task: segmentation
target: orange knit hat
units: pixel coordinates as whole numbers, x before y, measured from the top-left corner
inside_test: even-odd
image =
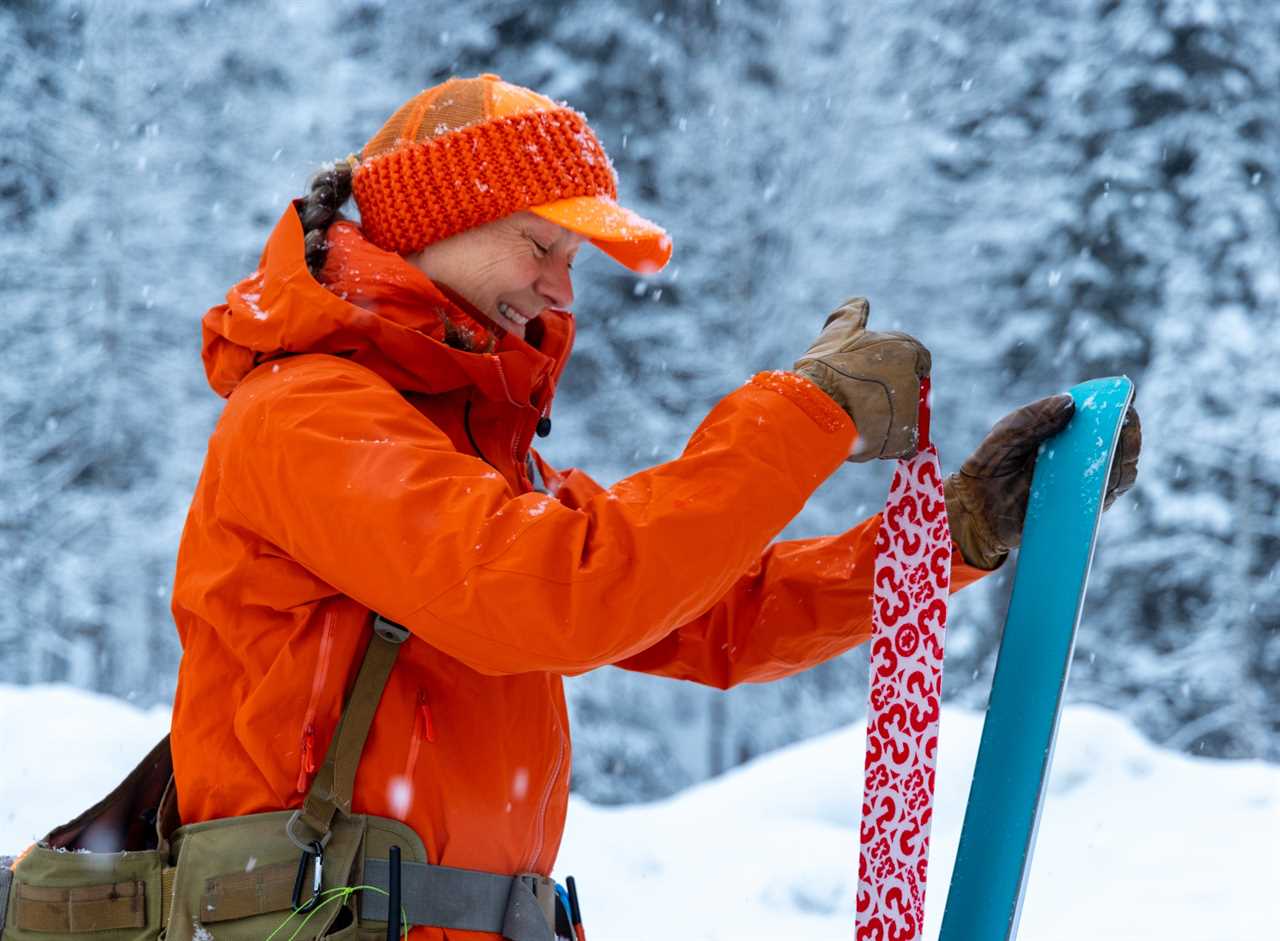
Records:
[[[354,170],[352,186],[365,236],[381,249],[407,254],[465,230],[526,209],[583,236],[624,266],[644,274],[664,267],[673,247],[664,229],[617,204],[614,168],[582,114],[527,89],[504,82],[496,75],[485,74],[476,78],[452,79],[420,93],[399,108],[366,145]]]

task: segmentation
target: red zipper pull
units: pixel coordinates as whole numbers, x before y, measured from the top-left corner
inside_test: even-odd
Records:
[[[301,748],[300,771],[296,786],[298,794],[306,793],[309,782],[309,776],[315,772],[318,767],[315,756],[315,740],[316,734],[314,725],[308,724],[304,730]]]
[[[425,690],[418,690],[418,718],[421,723],[422,736],[429,742],[434,743],[436,738],[432,714],[430,709]]]

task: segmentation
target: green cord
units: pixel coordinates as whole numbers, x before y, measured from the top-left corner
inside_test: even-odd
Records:
[[[371,891],[384,895],[389,895],[388,891],[370,885],[336,887],[322,892],[318,896],[322,901],[310,911],[286,941],[294,941],[314,915],[326,906],[334,902],[343,903],[358,891]],[[268,935],[265,941],[270,941],[297,916],[302,913],[302,909],[294,909],[287,918]],[[410,925],[405,910],[401,907],[402,938],[407,939]]]

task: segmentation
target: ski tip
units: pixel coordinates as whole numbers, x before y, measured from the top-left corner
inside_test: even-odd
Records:
[[[1073,387],[1069,391],[1076,403],[1077,409],[1082,410],[1127,408],[1133,397],[1134,387],[1132,381],[1124,375],[1086,381]]]

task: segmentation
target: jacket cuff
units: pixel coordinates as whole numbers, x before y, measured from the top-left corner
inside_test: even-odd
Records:
[[[852,420],[835,401],[810,380],[796,373],[782,370],[774,370],[759,373],[752,377],[750,384],[773,391],[789,399],[824,430],[833,433],[852,428]]]

